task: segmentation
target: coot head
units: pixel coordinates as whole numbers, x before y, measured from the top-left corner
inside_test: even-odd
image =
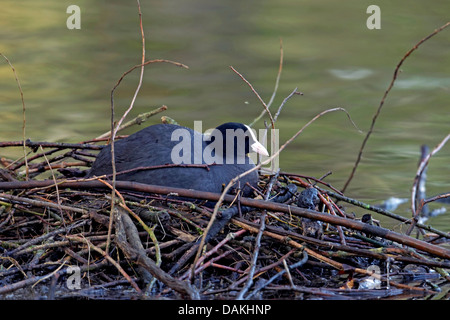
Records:
[[[266,156],[270,156],[269,155],[266,149],[258,140],[252,129],[248,126],[241,123],[230,122],[220,125],[211,132],[207,134],[205,149],[215,149],[216,154],[223,157],[223,163],[232,164],[239,164],[248,163],[249,159],[246,154],[253,152]]]
[[[118,180],[199,190],[218,193],[222,192],[223,186],[228,184],[230,180],[255,166],[247,154],[252,151],[268,156],[267,150],[258,141],[254,133],[248,126],[237,123],[226,123],[213,130],[206,136],[189,128],[168,124],[158,124],[147,127],[125,138],[115,142],[115,161]],[[111,146],[106,146],[98,155],[88,175],[89,177],[104,175],[112,174],[111,159]],[[254,187],[258,184],[258,173],[254,171],[240,179],[240,185],[245,195],[251,194],[252,189],[244,186],[248,184]],[[174,154],[180,159],[188,162],[174,162]],[[206,167],[197,166],[199,163],[207,165]],[[215,161],[208,161],[208,157]]]

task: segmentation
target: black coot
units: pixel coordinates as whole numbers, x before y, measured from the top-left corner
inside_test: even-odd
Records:
[[[255,166],[251,159],[246,155],[250,152],[256,152],[268,156],[267,150],[258,141],[249,127],[239,123],[226,123],[216,128],[209,134],[202,135],[201,133],[185,127],[169,124],[159,124],[150,126],[135,133],[126,138],[115,142],[115,149],[117,180],[138,182],[148,184],[191,189],[210,192],[221,193],[224,185],[228,184],[231,179]],[[98,155],[96,160],[88,174],[89,177],[112,174],[111,157],[111,146],[106,146]],[[252,186],[256,186],[259,174],[255,171],[240,179],[240,184],[245,196],[251,194],[251,188],[244,187],[247,182]],[[209,168],[186,166],[179,166],[179,164],[207,164]],[[159,166],[167,164],[172,165],[166,168],[152,169],[145,167]]]

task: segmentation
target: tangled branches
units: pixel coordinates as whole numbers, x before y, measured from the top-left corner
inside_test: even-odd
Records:
[[[117,181],[117,196],[109,251],[107,247],[111,207],[110,184],[103,180],[89,180],[69,178],[69,174],[80,174],[77,170],[60,169],[66,176],[59,175],[56,180],[38,180],[20,181],[16,179],[22,168],[3,170],[0,197],[2,211],[0,217],[0,293],[3,297],[94,298],[107,294],[110,298],[157,297],[202,299],[307,298],[377,298],[407,294],[433,295],[439,290],[439,286],[449,280],[450,251],[437,243],[448,240],[449,234],[441,233],[424,241],[377,226],[369,213],[361,220],[331,199],[352,203],[331,186],[316,179],[313,186],[309,177],[286,173],[273,177],[262,176],[254,199],[226,195],[216,220],[221,226],[210,233],[201,251],[200,259],[193,258],[212,215],[211,206],[205,205],[219,200],[219,194]],[[84,144],[80,144],[77,151],[74,145],[60,146],[54,159],[30,164],[30,172],[44,174],[58,163],[72,163],[69,157],[83,152],[85,165],[89,165],[89,155]],[[69,267],[77,267],[80,273],[80,286],[75,289],[69,286],[72,275]],[[317,198],[313,202],[307,195],[306,190],[317,190]],[[34,161],[48,152],[35,155]]]

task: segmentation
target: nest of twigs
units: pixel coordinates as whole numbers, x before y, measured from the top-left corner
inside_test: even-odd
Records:
[[[262,176],[252,199],[231,195],[227,196],[215,221],[208,227],[213,211],[210,205],[219,199],[219,195],[189,190],[169,188],[117,181],[115,203],[111,204],[111,183],[107,178],[88,181],[78,177],[93,162],[92,150],[103,147],[95,144],[49,144],[26,141],[26,145],[39,151],[25,163],[12,163],[4,159],[0,185],[0,298],[7,299],[86,299],[180,298],[203,299],[364,299],[434,296],[447,299],[450,262],[450,249],[446,248],[447,234],[418,223],[416,227],[428,233],[421,240],[380,227],[371,215],[384,214],[409,224],[409,220],[348,198],[321,181],[299,175],[283,173],[273,176]],[[367,213],[361,219],[345,209],[349,204],[365,206]],[[43,152],[35,146],[47,147],[49,151]],[[68,169],[72,164],[79,169]]]

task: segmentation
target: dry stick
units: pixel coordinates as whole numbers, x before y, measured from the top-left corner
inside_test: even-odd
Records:
[[[418,180],[418,192],[417,192],[415,201],[416,205],[419,205],[419,213],[427,218],[428,218],[429,214],[430,214],[428,206],[424,205],[422,205],[423,201],[426,197],[426,193],[427,173],[427,168],[425,168],[421,174]],[[418,166],[419,168],[420,164],[425,158],[430,151],[428,146],[424,144],[420,147],[421,153],[419,162]],[[414,212],[413,215],[414,217]]]
[[[200,243],[194,262],[197,261],[201,253],[201,249],[205,243],[205,239],[213,223],[216,218],[218,210],[230,188],[241,178],[250,173],[259,169],[262,165],[266,165],[281,153],[284,149],[288,145],[300,135],[303,131],[306,128],[310,125],[316,120],[322,116],[330,112],[337,111],[342,111],[346,113],[348,117],[352,124],[356,127],[356,126],[348,113],[344,108],[339,107],[335,108],[324,110],[313,118],[299,130],[288,140],[271,156],[265,161],[257,165],[253,168],[239,175],[232,179],[224,189],[221,195],[214,208],[214,210],[210,220],[203,236]],[[193,281],[193,278],[190,279]]]
[[[280,40],[280,57],[279,68],[275,84],[275,87],[269,102],[267,104],[267,109],[269,109],[272,104],[277,92],[280,78],[283,66],[283,45],[281,37]],[[260,120],[267,111],[264,109],[258,117],[254,119],[252,123],[248,126],[253,127],[256,122]]]
[[[142,292],[135,282],[125,271],[107,252],[96,246],[91,242],[87,239],[83,237],[73,236],[66,236],[67,239],[74,241],[85,243],[91,248],[98,252],[99,253],[111,263],[128,281],[138,293],[139,294],[143,293]]]
[[[285,230],[279,227],[271,226],[266,226],[267,230],[286,237],[313,245],[315,246],[328,248],[328,250],[336,250],[336,254],[343,257],[348,254],[355,255],[373,257],[371,258],[386,260],[394,253],[404,254],[406,256],[395,256],[395,260],[415,264],[421,264],[433,267],[450,268],[450,261],[432,260],[423,257],[409,258],[414,253],[409,248],[387,247],[383,247],[363,249],[347,245],[342,245],[334,242],[321,240],[299,234],[295,232]],[[259,226],[241,218],[234,218],[237,220],[247,224],[256,228]]]
[[[282,263],[283,260],[285,260],[293,254],[298,249],[294,248],[282,256],[279,260],[260,268],[256,271],[256,277],[260,276],[261,275],[269,270],[274,268],[278,266]],[[248,272],[247,274],[237,281],[231,284],[229,288],[233,289],[237,288],[240,284],[247,280],[249,276]],[[248,300],[249,296],[247,296]]]
[[[85,161],[72,162],[68,162],[62,161],[64,162],[57,163],[52,165],[40,166],[36,168],[33,168],[29,169],[29,173],[40,173],[44,171],[56,169],[61,169],[71,167],[87,166]]]
[[[258,256],[261,245],[261,239],[265,229],[266,210],[263,210],[263,211],[260,217],[260,221],[261,221],[257,235],[255,241],[255,246],[251,262],[250,263],[251,268],[250,269],[248,279],[244,287],[239,293],[236,299],[237,300],[243,300],[245,295],[250,288],[253,283],[253,275],[254,275],[257,263]]]
[[[115,205],[116,176],[115,153],[115,137],[118,129],[126,116],[132,109],[136,98],[142,83],[143,79],[145,56],[145,39],[143,30],[141,9],[139,0],[137,0],[138,9],[142,40],[142,56],[141,71],[139,81],[133,97],[129,107],[125,112],[122,117],[116,125],[114,119],[115,112],[114,111],[114,92],[123,77],[119,79],[119,81],[116,85],[111,92],[111,151],[112,179],[111,204],[110,217],[110,221],[108,229],[108,236],[106,248],[106,253],[110,252],[109,251],[110,239],[111,236]]]
[[[326,199],[321,193],[321,192],[318,193],[319,197],[322,202],[328,209],[329,213],[336,216],[336,213],[333,207],[334,202],[331,200]],[[344,233],[341,226],[337,226],[336,228],[338,232],[340,239],[340,241],[342,245],[346,245],[346,242]],[[340,210],[338,211],[341,213],[342,213]]]
[[[0,193],[0,198],[5,198],[10,200],[14,202],[24,203],[28,203],[37,206],[47,208],[59,209],[60,208],[64,210],[70,211],[87,215],[89,214],[89,211],[85,209],[74,207],[64,205],[56,204],[52,202],[43,201],[17,196],[12,195],[4,193]]]
[[[283,264],[285,267],[285,269],[279,272],[273,276],[265,282],[257,287],[253,292],[246,297],[247,300],[252,298],[253,297],[260,291],[285,273],[288,273],[290,284],[292,288],[295,286],[293,282],[290,274],[289,269],[294,269],[299,267],[306,263],[307,259],[308,261],[308,256],[306,252],[307,251],[303,251],[303,258],[299,261],[295,263],[290,266],[287,266],[286,259],[282,259]]]
[[[251,262],[250,263],[250,269],[248,273],[248,279],[243,289],[239,293],[236,299],[239,300],[243,300],[244,296],[253,284],[253,277],[256,269],[258,257],[261,246],[261,241],[263,233],[266,227],[265,225],[265,221],[267,213],[264,209],[259,219],[260,223],[259,230],[257,235],[255,241],[254,249]],[[278,172],[273,176],[271,178],[269,182],[267,190],[265,195],[264,200],[267,201],[270,195],[271,189],[272,191],[273,184],[277,178],[279,173],[279,169]]]
[[[73,143],[43,142],[33,142],[28,139],[25,141],[25,145],[31,148],[35,151],[39,148],[55,147],[56,149],[51,150],[41,153],[35,155],[27,159],[28,163],[32,161],[46,155],[50,155],[65,148],[74,149],[83,149],[100,150],[105,147],[102,145],[97,145],[82,143],[79,144]],[[20,158],[6,166],[12,171],[14,171],[27,163],[25,160],[19,162]],[[11,141],[7,142],[0,142],[0,147],[22,146],[24,142],[22,141]],[[64,158],[67,154],[63,155],[59,155],[53,158],[51,162]],[[29,172],[33,172],[33,169],[29,169]]]
[[[450,193],[446,193],[444,194],[440,194],[436,196],[434,196],[430,198],[424,199],[423,201],[423,205],[427,204],[431,202],[446,198],[448,198],[450,197]]]
[[[372,211],[405,223],[410,223],[410,219],[404,217],[393,213],[375,206],[373,206],[351,198],[343,196],[342,194],[329,191],[324,189],[317,188],[322,192],[327,194],[332,197],[337,199],[362,208],[368,210]],[[421,223],[416,223],[416,226],[428,231],[435,233],[441,236],[446,238],[450,238],[450,234],[434,228],[428,225],[425,225]]]
[[[257,97],[262,104],[265,110],[268,114],[271,122],[272,128],[273,129],[275,128],[274,124],[274,120],[269,110],[267,105],[263,100],[258,93],[254,88],[250,82],[245,79],[245,77],[234,68],[231,66],[229,67],[248,85]]]
[[[117,194],[120,200],[121,201],[119,205],[126,211],[135,218],[148,234],[152,240],[155,246],[155,249],[156,253],[155,253],[157,260],[156,264],[159,267],[161,263],[161,257],[159,245],[155,235],[153,229],[147,226],[143,220],[127,206],[125,200],[122,195],[122,194],[117,191],[119,190],[114,190]],[[105,181],[99,179],[100,181],[106,185],[111,189],[113,189],[112,185],[111,185]]]
[[[132,109],[138,93],[142,84],[143,80],[143,74],[145,65],[157,62],[165,62],[169,63],[186,68],[188,67],[180,63],[168,60],[160,59],[145,61],[145,38],[143,29],[141,8],[139,0],[137,0],[138,9],[140,26],[142,41],[142,63],[133,67],[124,73],[113,88],[111,92],[111,133],[112,131],[111,140],[111,158],[112,170],[113,174],[112,183],[113,189],[111,195],[112,200],[111,202],[110,221],[110,225],[108,229],[108,240],[110,239],[111,232],[113,219],[115,190],[116,186],[116,175],[115,156],[114,143],[116,134],[118,130],[125,118]],[[133,70],[137,68],[141,68],[140,79],[129,107],[123,115],[119,121],[116,126],[114,120],[115,115],[114,106],[114,92],[126,75],[133,71]],[[106,251],[108,253],[109,243],[107,240],[107,247]]]
[[[418,184],[423,173],[426,168],[431,157],[439,151],[446,143],[450,138],[450,133],[421,161],[415,177],[412,189],[411,199],[412,221],[406,233],[408,235],[411,233],[417,223],[420,210],[416,210],[416,196]]]
[[[303,175],[299,174],[296,174],[284,172],[280,172],[280,175],[284,175],[292,177],[294,177],[295,180],[302,184],[302,186],[306,188],[308,185],[300,179],[297,177],[301,177],[306,179],[315,181],[328,187],[337,193],[341,195],[343,195],[342,193],[330,184],[324,181],[323,182],[321,177],[320,179],[310,176]]]
[[[12,256],[16,254],[18,252],[44,240],[61,233],[68,232],[73,229],[87,224],[91,221],[88,220],[82,220],[66,227],[60,228],[50,232],[38,237],[34,238],[27,242],[14,249],[13,250],[6,253],[7,256]]]
[[[17,85],[20,92],[22,104],[23,123],[22,128],[23,144],[23,148],[24,156],[26,167],[26,180],[28,180],[28,166],[26,149],[25,145],[26,135],[26,114],[25,116],[26,110],[24,98],[24,97],[20,82],[17,75],[16,71],[14,67],[6,56],[1,53],[0,53],[10,66],[11,67],[14,74]]]
[[[217,252],[220,248],[230,241],[230,240],[240,236],[248,230],[242,229],[238,231],[233,233],[230,233],[221,241],[213,248],[207,252],[197,261],[196,268],[199,268],[201,264],[202,263],[209,257],[213,254]],[[190,269],[184,273],[179,279],[182,280],[188,278],[190,275],[192,270]],[[196,273],[198,273],[199,269],[196,269]]]
[[[61,203],[59,190],[52,166],[51,167],[50,163],[44,153],[44,157],[51,172],[52,178],[55,184],[56,193],[57,197],[57,203],[58,207],[61,217],[63,225],[65,225],[65,222],[63,214],[61,207]],[[43,151],[44,151],[42,147],[39,148]]]
[[[3,147],[20,146],[24,145],[33,149],[38,149],[39,147],[46,148],[51,148],[66,149],[64,148],[73,149],[85,149],[100,150],[105,147],[101,145],[88,144],[84,143],[72,143],[50,142],[33,142],[28,139],[24,141],[18,141],[0,142],[0,148]]]
[[[302,92],[298,92],[298,88],[296,87],[283,101],[279,107],[274,117],[274,121],[276,121],[282,109],[288,100],[294,95],[303,95],[303,93]]]
[[[354,165],[351,173],[349,177],[341,191],[344,193],[353,178],[360,161],[361,161],[363,149],[364,149],[367,142],[374,129],[375,123],[379,115],[384,104],[386,98],[389,93],[394,85],[394,83],[396,80],[401,66],[408,56],[412,54],[412,52],[416,50],[419,46],[432,37],[450,25],[450,22],[447,22],[446,24],[437,29],[432,33],[421,40],[405,54],[396,67],[390,84],[384,94],[377,110],[374,116],[373,115],[372,123],[369,130],[366,135],[361,146],[358,154],[357,159]]]
[[[167,106],[164,105],[161,107],[153,110],[142,114],[140,114],[133,119],[120,126],[117,130],[117,132],[118,132],[131,126],[135,124],[139,125],[144,122],[149,118],[157,114],[166,110],[167,110]],[[94,139],[102,139],[109,138],[111,135],[111,131],[108,131]]]
[[[127,257],[135,261],[139,265],[152,274],[156,278],[171,288],[193,299],[198,299],[199,297],[198,293],[195,288],[191,287],[188,282],[177,280],[156,265],[154,261],[148,257],[138,235],[137,229],[136,228],[128,214],[117,210],[116,224],[116,242]]]

